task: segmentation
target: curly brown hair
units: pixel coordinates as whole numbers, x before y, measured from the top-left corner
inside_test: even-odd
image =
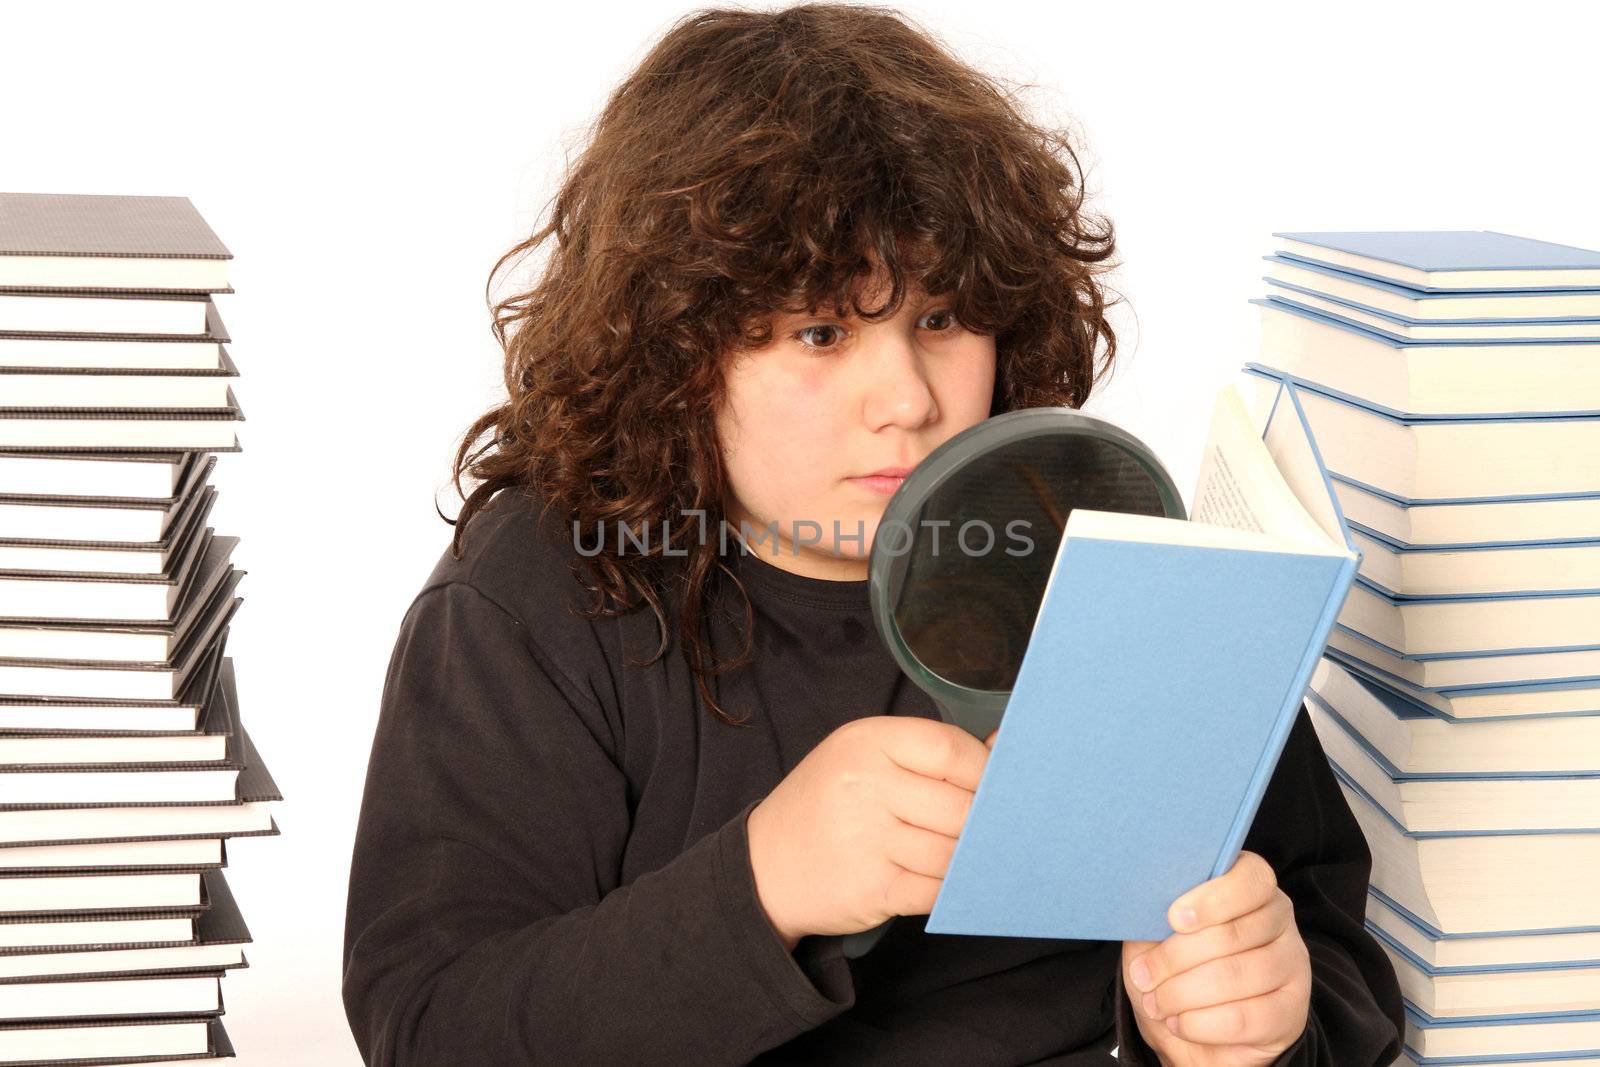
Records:
[[[1101,278],[1115,250],[1111,224],[1084,212],[1083,172],[1067,134],[1025,118],[1010,92],[951,55],[933,36],[890,8],[806,2],[779,10],[701,9],[678,19],[609,98],[554,199],[549,220],[498,259],[489,276],[554,235],[556,243],[532,288],[491,305],[508,396],[465,431],[453,465],[458,495],[463,472],[480,481],[453,522],[456,558],[467,524],[502,488],[519,487],[562,515],[585,547],[607,526],[649,530],[697,509],[720,530],[726,483],[712,415],[723,397],[723,358],[743,347],[768,343],[770,313],[850,306],[866,322],[894,315],[912,279],[927,293],[953,294],[952,312],[964,327],[996,337],[996,378],[991,414],[1040,405],[1080,406],[1110,366],[1116,346]],[[722,564],[716,538],[674,539],[639,551],[582,555],[571,566],[594,602],[579,613],[590,620],[650,604],[662,633],[652,663],[669,647],[663,594],[670,578],[681,594],[678,630],[703,700],[721,720],[740,725],[715,702],[705,679],[748,661],[753,622],[745,591],[745,645],[734,661],[715,665],[701,630],[708,588]],[[870,313],[860,307],[855,288],[877,259],[890,283],[888,302]]]

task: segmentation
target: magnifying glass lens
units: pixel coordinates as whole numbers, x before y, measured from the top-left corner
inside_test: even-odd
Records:
[[[894,620],[911,654],[929,671],[960,687],[1008,692],[1014,684],[1069,514],[1075,507],[1155,515],[1166,513],[1162,492],[1149,467],[1116,441],[1079,434],[1053,434],[1018,439],[960,467],[931,492],[909,524],[915,531],[880,530],[877,536],[889,538],[889,549],[902,548],[906,566],[891,606]]]

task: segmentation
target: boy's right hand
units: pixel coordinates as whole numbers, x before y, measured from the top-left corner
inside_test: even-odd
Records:
[[[802,935],[847,935],[874,927],[894,915],[931,912],[996,734],[981,742],[956,725],[916,716],[870,716],[845,723],[819,742],[749,814],[746,831],[759,901],[784,944],[792,950]]]

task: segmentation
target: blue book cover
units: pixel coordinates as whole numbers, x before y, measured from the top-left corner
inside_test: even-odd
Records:
[[[1305,231],[1273,233],[1290,244],[1281,254],[1430,291],[1576,289],[1600,287],[1600,251],[1490,231]]]
[[[1339,527],[1330,530],[1311,508],[1295,502],[1304,526],[1318,538],[1289,549],[1262,532],[1167,519],[1074,510],[1068,522],[998,736],[925,930],[934,933],[1093,939],[1161,939],[1173,933],[1165,915],[1172,902],[1189,889],[1232,868],[1360,559]],[[1260,454],[1228,453],[1220,467],[1242,477],[1241,466],[1258,458],[1292,500],[1300,472],[1282,473],[1262,437],[1248,422],[1241,432]],[[1285,386],[1291,403],[1274,404],[1266,434],[1292,423],[1314,458],[1299,404]],[[1337,513],[1324,477],[1314,470],[1309,475],[1325,494],[1317,509]]]
[[[1407,1000],[1403,1005],[1406,1016],[1414,1025],[1444,1029],[1477,1026],[1510,1026],[1530,1021],[1549,1022],[1600,1022],[1600,1007],[1536,1015],[1523,1014],[1432,1017]],[[1425,1062],[1458,1064],[1479,1063],[1520,1062],[1524,1057],[1491,1057],[1481,1060],[1436,1059]],[[1569,1055],[1592,1055],[1600,1058],[1600,1046],[1592,1051],[1574,1052]],[[1524,1058],[1542,1062],[1551,1056],[1530,1056]],[[1557,1060],[1566,1059],[1566,1055],[1554,1055]]]
[[[1587,970],[1600,969],[1600,960],[1544,962],[1440,967],[1428,963],[1387,932],[1369,921],[1364,925],[1378,940],[1402,957],[1414,967],[1429,977],[1456,975],[1521,973],[1544,971]],[[1568,1015],[1572,1012],[1553,1012],[1540,1014]]]
[[[1395,783],[1438,781],[1519,781],[1552,780],[1594,782],[1600,779],[1600,771],[1518,771],[1496,770],[1436,772],[1404,771],[1395,766],[1377,747],[1315,690],[1307,690],[1306,699],[1349,737],[1382,772]],[[1585,832],[1592,832],[1600,827],[1586,827]]]
[[[1452,839],[1463,840],[1478,838],[1530,838],[1555,837],[1600,839],[1600,828],[1587,830],[1571,830],[1563,828],[1537,829],[1478,829],[1416,830],[1408,828],[1401,822],[1348,771],[1331,757],[1328,763],[1336,779],[1354,795],[1358,797],[1392,829],[1406,838],[1417,841]],[[1562,933],[1595,930],[1600,926],[1590,925],[1570,926],[1538,930],[1534,933]]]
[[[1346,298],[1324,293],[1268,275],[1260,279],[1277,290],[1266,297],[1270,302],[1287,304],[1343,320],[1412,344],[1454,345],[1510,342],[1522,344],[1547,343],[1589,343],[1600,341],[1600,318],[1560,318],[1542,321],[1497,319],[1491,318],[1417,319]]]
[[[1379,668],[1363,662],[1334,647],[1329,647],[1324,654],[1340,667],[1345,668],[1354,682],[1384,706],[1395,718],[1403,720],[1426,719],[1475,722],[1508,720],[1525,721],[1532,718],[1548,718],[1556,715],[1589,716],[1600,714],[1600,710],[1552,713],[1544,715],[1477,716],[1462,720],[1424,702],[1419,694],[1434,694],[1445,700],[1469,696],[1493,697],[1537,693],[1553,693],[1600,688],[1600,676],[1462,686],[1417,687]]]
[[[1321,324],[1337,327],[1363,339],[1382,344],[1393,349],[1398,356],[1408,349],[1439,346],[1440,342],[1418,342],[1401,338],[1364,324],[1274,296],[1250,298],[1249,303],[1277,312],[1289,314]],[[1522,343],[1514,340],[1484,339],[1473,342],[1476,346],[1491,345],[1510,345],[1521,347]]]
[[[1600,650],[1600,643],[1584,638],[1575,643],[1555,645],[1546,644],[1508,647],[1479,648],[1464,650],[1437,648],[1431,649],[1399,648],[1387,641],[1355,629],[1346,623],[1338,623],[1338,630],[1359,639],[1394,658],[1421,662],[1454,659],[1478,659],[1560,653],[1572,653]],[[1400,606],[1358,582],[1354,583],[1353,597],[1374,598],[1391,610]],[[1403,627],[1407,623],[1406,613],[1402,611],[1395,626]]]
[[[1317,294],[1388,307],[1391,313],[1432,323],[1477,319],[1493,322],[1530,323],[1592,319],[1600,315],[1600,288],[1507,290],[1431,291],[1275,253],[1261,258],[1281,269],[1274,271],[1279,280],[1300,285]]]
[[[1543,418],[1560,415],[1600,415],[1600,406],[1591,392],[1587,408],[1574,399],[1585,387],[1569,382],[1564,386],[1544,368],[1529,363],[1529,353],[1560,351],[1546,346],[1536,347],[1515,340],[1485,339],[1447,357],[1460,374],[1485,375],[1485,365],[1471,358],[1494,361],[1496,379],[1509,360],[1525,364],[1524,373],[1534,376],[1544,373],[1552,388],[1533,408],[1498,408],[1486,390],[1469,416],[1496,419]],[[1392,364],[1404,370],[1393,387],[1398,394],[1443,407],[1456,406],[1422,393],[1410,392],[1400,383],[1413,382],[1426,373],[1417,369],[1411,358],[1421,352],[1437,352],[1438,345],[1405,340],[1351,321],[1277,299],[1259,297],[1248,301],[1268,312],[1267,329],[1295,318],[1344,335],[1351,339],[1388,350],[1365,357],[1375,368]],[[1374,396],[1342,390],[1333,383],[1352,370],[1340,361],[1315,357],[1323,338],[1288,341],[1263,338],[1260,359],[1246,365],[1294,379],[1297,384],[1395,415],[1428,419],[1463,418],[1465,413],[1430,411],[1406,412],[1380,403]],[[1577,348],[1584,363],[1600,359],[1600,345],[1575,341],[1566,345]],[[1362,383],[1370,379],[1351,377],[1343,380]]]
[[[1558,589],[1539,589],[1498,592],[1465,592],[1404,594],[1393,591],[1365,575],[1357,575],[1358,583],[1395,607],[1411,604],[1432,604],[1452,602],[1468,602],[1548,600],[1567,598],[1600,596],[1600,589],[1593,586]]]
[[[1409,1001],[1404,1001],[1404,1011],[1408,1021],[1417,1026],[1443,1029],[1479,1026],[1509,1026],[1531,1021],[1544,1022],[1600,1022],[1600,1007],[1534,1015],[1526,1014],[1474,1015],[1435,1017],[1429,1015]],[[1532,1055],[1527,1057],[1506,1057],[1492,1056],[1482,1060],[1437,1059],[1425,1062],[1434,1063],[1515,1063],[1527,1059],[1543,1062],[1550,1055]],[[1596,1050],[1553,1055],[1554,1059],[1561,1060],[1570,1056],[1587,1055],[1600,1056],[1600,1046]]]
[[[1527,503],[1572,500],[1600,500],[1600,491],[1470,496],[1423,498],[1402,496],[1366,482],[1330,470],[1329,476],[1332,481],[1345,485],[1403,508],[1441,507],[1445,506],[1508,503]],[[1486,542],[1485,544],[1543,544],[1548,542],[1539,541]],[[1580,539],[1568,538],[1561,540],[1593,540],[1592,536]]]
[[[1552,559],[1559,559],[1562,550],[1581,550],[1600,547],[1600,540],[1594,537],[1484,542],[1454,542],[1446,544],[1416,544],[1399,540],[1385,533],[1367,527],[1351,518],[1348,522],[1353,533],[1359,533],[1399,556],[1424,557],[1435,554],[1487,553],[1486,558],[1494,558],[1492,553],[1531,548],[1550,550]]]
[[[1418,652],[1399,649],[1354,629],[1340,622],[1336,627],[1338,633],[1383,652],[1395,659],[1414,662],[1423,662],[1462,659],[1478,660],[1539,654],[1593,651],[1600,650],[1600,644],[1593,643],[1585,644],[1553,646],[1548,645],[1527,647],[1460,651],[1436,651]]]
[[[1600,932],[1600,927],[1573,927],[1559,930],[1537,929],[1514,929],[1487,931],[1455,932],[1446,933],[1417,915],[1375,886],[1368,885],[1368,894],[1408,925],[1429,939],[1437,942],[1448,941],[1466,941],[1513,937],[1528,937],[1571,934],[1586,934]],[[1592,1012],[1574,1012],[1573,1015],[1590,1015],[1600,1020],[1600,1005]],[[1419,1014],[1424,1018],[1428,1017],[1419,1010]]]
[[[1600,411],[1589,411],[1554,413],[1540,412],[1516,412],[1497,414],[1422,414],[1403,412],[1352,394],[1325,386],[1250,360],[1244,366],[1246,373],[1266,378],[1292,382],[1299,391],[1314,393],[1383,417],[1393,423],[1410,427],[1443,424],[1482,424],[1531,423],[1541,425],[1585,423],[1600,424]]]

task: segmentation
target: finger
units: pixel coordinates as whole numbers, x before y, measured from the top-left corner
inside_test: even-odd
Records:
[[[1130,969],[1130,977],[1141,992],[1150,991],[1171,977],[1210,960],[1235,954],[1270,943],[1286,931],[1293,922],[1293,903],[1278,889],[1267,905],[1239,918],[1189,933],[1175,933],[1137,958],[1144,970]]]
[[[1249,913],[1265,905],[1277,889],[1276,875],[1269,863],[1256,853],[1242,850],[1229,871],[1198,886],[1179,897],[1169,909],[1168,919],[1174,931],[1183,933],[1228,921]]]
[[[947,781],[971,792],[976,790],[989,753],[976,737],[955,725],[916,716],[896,717],[902,725],[882,733],[883,752],[894,764],[926,777]]]
[[[942,879],[945,875],[956,844],[956,838],[898,821],[890,832],[885,851],[887,858],[901,868],[922,875]]]
[[[888,913],[894,915],[912,915],[927,914],[931,911],[943,882],[942,878],[931,877],[901,868],[889,879],[884,888],[883,905]]]
[[[1172,1015],[1164,1025],[1182,1040],[1206,1045],[1250,1045],[1287,1048],[1305,1028],[1307,1022],[1306,1007],[1301,993],[1293,987],[1285,987],[1256,997]]]
[[[900,822],[953,838],[958,837],[964,826],[975,794],[947,781],[921,775],[898,768],[891,768],[882,778],[881,794],[886,807]]]
[[[1140,993],[1154,987],[1154,983],[1141,985],[1146,973],[1132,965],[1146,956],[1162,943],[1154,941],[1126,940],[1122,943],[1121,960],[1123,982],[1127,995],[1133,1003],[1138,1004]]]
[[[1141,1000],[1149,1014],[1158,1018],[1260,996],[1287,985],[1298,972],[1291,939],[1281,937],[1273,942],[1239,953],[1204,962],[1159,984],[1153,991],[1143,994]]]
[[[1128,940],[1123,942],[1122,955],[1124,964],[1155,947],[1161,943],[1156,941]]]

